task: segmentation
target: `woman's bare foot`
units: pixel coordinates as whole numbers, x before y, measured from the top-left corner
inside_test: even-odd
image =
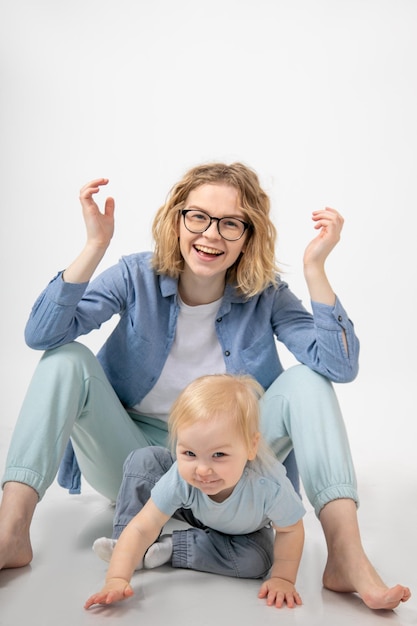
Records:
[[[38,501],[38,495],[32,488],[20,483],[14,483],[10,482],[5,484],[2,502],[0,508],[0,569],[24,567],[31,562],[33,555],[29,532],[34,510]]]
[[[357,518],[356,505],[351,499],[339,499],[328,503],[319,514],[325,535],[328,549],[328,558],[323,577],[323,584],[327,589],[338,592],[350,593],[357,593],[368,607],[372,609],[393,609],[403,602],[407,601],[411,596],[409,588],[398,584],[391,589],[384,583],[367,557],[362,546]]]
[[[16,536],[16,529],[13,533],[3,532],[2,528],[0,531],[0,569],[15,568],[23,567],[29,564],[33,557],[32,549],[29,537],[24,535]]]
[[[324,587],[330,590],[338,592],[356,592],[367,606],[372,609],[384,609],[391,610],[397,607],[400,603],[408,600],[411,596],[410,589],[399,584],[391,588],[385,585],[365,555],[361,555],[355,562],[353,573],[348,572],[350,569],[349,560],[343,559],[343,563],[336,563],[337,559],[328,559],[323,576],[323,583]]]

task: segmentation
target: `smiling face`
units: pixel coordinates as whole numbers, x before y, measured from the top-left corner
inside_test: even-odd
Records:
[[[196,421],[190,425],[178,429],[176,452],[179,474],[189,484],[197,488],[217,502],[222,502],[230,495],[241,477],[247,461],[255,458],[258,444],[259,434],[254,434],[251,448],[249,451],[241,434],[236,427],[231,427],[227,414],[220,414],[211,420]]]
[[[208,280],[213,280],[224,283],[227,270],[236,262],[244,248],[247,237],[247,231],[238,241],[227,241],[220,236],[217,227],[217,223],[213,222],[205,232],[196,234],[188,231],[185,227],[183,217],[180,217],[178,230],[180,250],[184,261],[184,270],[181,281],[193,278]],[[245,221],[245,216],[240,207],[240,201],[237,189],[227,184],[203,184],[192,190],[189,194],[183,209],[203,210],[210,216],[218,218],[229,217],[235,217]]]

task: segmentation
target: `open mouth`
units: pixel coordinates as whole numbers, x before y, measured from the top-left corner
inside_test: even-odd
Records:
[[[200,245],[194,245],[194,249],[198,252],[206,255],[217,256],[224,254],[222,251],[209,247]]]

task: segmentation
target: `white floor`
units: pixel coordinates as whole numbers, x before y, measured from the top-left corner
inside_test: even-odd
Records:
[[[196,623],[200,626],[227,625],[253,626],[257,624],[353,626],[402,625],[417,624],[417,554],[416,545],[417,511],[414,503],[410,514],[409,495],[416,492],[416,481],[405,475],[390,478],[378,469],[378,476],[372,476],[372,470],[359,478],[363,503],[360,509],[360,519],[364,543],[370,557],[387,583],[392,584],[400,582],[409,586],[415,592],[410,601],[392,612],[371,611],[354,595],[333,593],[322,589],[320,580],[326,553],[320,527],[309,506],[305,520],[306,530],[306,543],[297,585],[305,604],[293,610],[268,608],[257,596],[259,581],[234,579],[165,567],[136,573],[134,580],[135,597],[112,607],[83,610],[83,604],[88,595],[100,587],[105,574],[106,564],[98,559],[91,550],[93,539],[110,533],[113,510],[109,503],[84,483],[82,495],[72,496],[54,484],[37,510],[32,529],[32,538],[35,554],[32,564],[24,569],[0,571],[0,626],[19,626],[28,623],[34,626],[114,625],[161,624],[168,623],[172,626]],[[408,507],[408,516],[402,515]]]
[[[293,610],[268,608],[257,596],[260,581],[235,579],[164,567],[137,573],[133,581],[136,596],[116,606],[83,610],[83,604],[87,597],[101,586],[107,566],[91,550],[93,539],[111,533],[113,509],[108,501],[98,494],[84,480],[81,495],[70,495],[55,483],[37,508],[32,527],[34,558],[31,565],[21,569],[0,571],[0,626],[114,626],[160,625],[181,626],[191,623],[201,626],[271,626],[400,626],[417,625],[417,456],[415,452],[415,385],[411,369],[410,379],[398,372],[398,380],[372,380],[365,372],[352,385],[338,385],[337,392],[343,408],[358,477],[360,500],[359,517],[363,542],[370,558],[387,584],[392,585],[399,583],[409,586],[413,594],[412,598],[392,612],[370,611],[355,595],[331,593],[321,587],[321,577],[327,555],[321,528],[308,503],[305,519],[306,539],[297,586],[305,604]],[[0,475],[3,470],[9,441],[21,401],[38,356],[23,348],[21,355],[17,350],[11,368],[6,352],[0,356],[2,379],[11,382],[2,389],[0,428]],[[11,375],[19,370],[19,376]]]

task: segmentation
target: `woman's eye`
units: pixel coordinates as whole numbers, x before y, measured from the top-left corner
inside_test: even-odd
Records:
[[[202,213],[189,213],[188,215],[191,220],[195,222],[205,222],[208,220],[208,216]]]
[[[223,222],[226,228],[231,229],[236,229],[240,227],[240,223],[234,220],[226,220]]]

